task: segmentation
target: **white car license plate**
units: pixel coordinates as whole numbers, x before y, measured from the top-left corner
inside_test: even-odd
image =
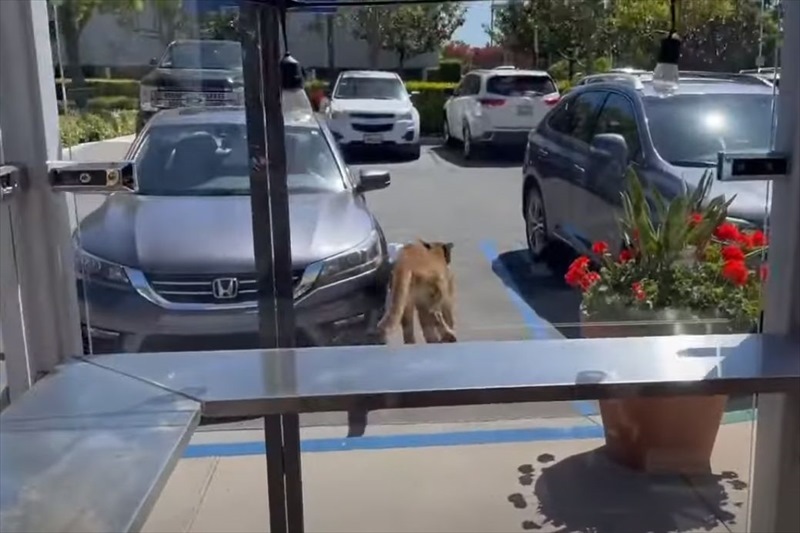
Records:
[[[380,134],[365,134],[364,137],[364,142],[367,144],[378,144],[383,142],[383,136]]]
[[[533,106],[529,105],[521,105],[517,106],[517,114],[520,116],[529,116],[533,114]]]

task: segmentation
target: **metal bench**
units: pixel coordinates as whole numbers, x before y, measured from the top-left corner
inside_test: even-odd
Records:
[[[797,340],[758,335],[689,336],[445,344],[404,347],[367,347],[109,355],[68,365],[39,383],[0,416],[0,520],[3,532],[134,531],[141,525],[201,415],[207,417],[264,416],[271,532],[304,531],[298,413],[613,398],[635,395],[742,394],[786,392],[800,389],[800,344]]]

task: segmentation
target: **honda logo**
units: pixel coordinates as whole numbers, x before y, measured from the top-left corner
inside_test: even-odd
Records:
[[[239,283],[237,278],[217,278],[212,281],[212,294],[217,299],[233,299],[238,295],[239,289]]]

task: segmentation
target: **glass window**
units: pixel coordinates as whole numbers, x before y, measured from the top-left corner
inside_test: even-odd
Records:
[[[622,135],[625,139],[628,148],[628,152],[631,157],[635,157],[640,148],[639,136],[637,123],[633,105],[629,99],[621,95],[614,93],[610,93],[604,104],[601,112],[597,120],[597,125],[593,134],[594,135],[605,133],[614,133]]]
[[[547,94],[557,91],[552,79],[548,76],[506,75],[496,75],[488,78],[486,91],[489,93],[506,96],[522,96],[529,92],[543,94]]]
[[[142,148],[136,157],[139,194],[159,196],[190,196],[247,195],[251,192],[245,124],[232,124],[222,121],[185,125],[152,126],[144,133]],[[286,130],[287,180],[290,192],[341,191],[344,187],[343,177],[322,131],[311,127],[287,126]]]
[[[474,95],[480,93],[481,78],[478,76],[473,74],[471,75],[468,74],[463,81],[462,90],[460,94],[462,96]]]
[[[403,99],[407,98],[407,93],[402,82],[395,78],[360,77],[350,76],[340,78],[333,96],[338,99],[381,99],[386,100],[399,99]]]
[[[241,43],[230,41],[184,41],[171,44],[168,48],[159,65],[160,68],[169,69],[193,69],[228,70],[241,69]]]
[[[654,147],[664,160],[679,166],[706,166],[717,165],[717,152],[749,152],[769,149],[772,129],[774,99],[768,87],[756,93],[748,92],[727,94],[723,92],[715,92],[707,94],[679,94],[668,98],[644,97],[645,110]]]
[[[590,142],[597,115],[606,96],[605,92],[593,91],[579,94],[566,102],[550,117],[549,122],[550,127],[558,132],[586,142]]]

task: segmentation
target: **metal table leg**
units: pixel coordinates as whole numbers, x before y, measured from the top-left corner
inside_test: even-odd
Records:
[[[300,456],[299,415],[295,414],[265,416],[264,424],[267,466],[268,500],[270,516],[270,533],[304,533],[304,522],[301,461]]]

